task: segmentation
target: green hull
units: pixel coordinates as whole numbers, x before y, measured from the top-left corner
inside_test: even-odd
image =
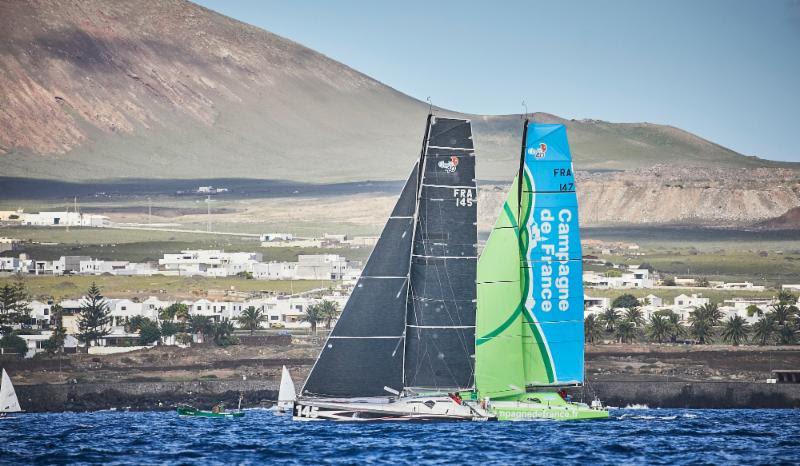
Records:
[[[212,418],[236,418],[244,416],[244,412],[239,411],[233,412],[225,412],[215,413],[211,411],[206,411],[200,410],[193,408],[179,407],[177,410],[178,415],[183,416],[205,417]]]
[[[515,421],[544,419],[551,420],[583,420],[606,419],[610,416],[606,409],[595,409],[583,403],[567,402],[554,392],[532,392],[501,398],[491,399],[487,404],[487,411],[499,421]]]

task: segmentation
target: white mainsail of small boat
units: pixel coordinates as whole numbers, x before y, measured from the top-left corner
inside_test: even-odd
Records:
[[[0,384],[0,416],[6,413],[13,413],[22,411],[12,383],[4,368],[2,371],[2,378]]]
[[[277,409],[278,413],[292,413],[295,401],[297,399],[295,386],[291,377],[291,375],[286,366],[282,366],[282,374],[278,397]]]

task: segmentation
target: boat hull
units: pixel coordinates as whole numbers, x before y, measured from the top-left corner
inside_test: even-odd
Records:
[[[489,420],[489,416],[480,412],[474,407],[463,404],[459,404],[447,397],[416,397],[389,402],[349,402],[345,400],[299,400],[295,403],[292,419],[299,421],[319,421],[323,420],[353,422],[408,421],[460,421]]]
[[[508,398],[489,401],[485,409],[500,421],[552,420],[593,420],[610,418],[608,410],[593,408],[583,403],[566,401],[556,393],[548,392],[528,393]]]
[[[183,416],[195,417],[216,418],[238,418],[244,416],[244,412],[240,411],[230,412],[225,412],[215,413],[211,411],[200,410],[193,408],[188,408],[179,407],[177,410],[178,415]]]

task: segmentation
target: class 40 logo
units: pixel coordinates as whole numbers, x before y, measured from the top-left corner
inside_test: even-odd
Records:
[[[438,162],[438,167],[444,169],[446,173],[451,173],[455,172],[459,162],[458,158],[455,156],[451,156],[449,162],[441,161]]]
[[[544,143],[540,143],[538,148],[534,147],[532,147],[528,149],[528,154],[533,156],[538,159],[543,158],[545,157],[547,150],[548,149],[546,144]]]

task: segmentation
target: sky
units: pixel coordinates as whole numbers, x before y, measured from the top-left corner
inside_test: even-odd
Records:
[[[301,43],[422,101],[430,97],[435,106],[475,114],[521,114],[523,99],[529,110],[546,112],[567,118],[588,118],[619,122],[649,122],[676,126],[744,154],[800,163],[800,0],[664,0],[660,2],[629,0],[472,1],[430,0],[379,1],[357,0],[195,0],[197,4]]]

